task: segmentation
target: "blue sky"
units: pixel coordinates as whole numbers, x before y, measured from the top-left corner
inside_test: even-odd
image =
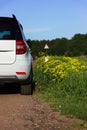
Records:
[[[85,34],[87,33],[87,0],[0,0],[0,16],[10,16],[13,14],[15,14],[18,20],[22,23],[24,30],[25,35],[27,39],[36,40],[52,40],[52,39],[65,37],[69,39],[71,39],[74,35],[78,33]]]

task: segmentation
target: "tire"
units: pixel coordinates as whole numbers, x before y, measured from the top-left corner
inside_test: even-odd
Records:
[[[29,78],[30,79],[30,83],[33,83],[33,70],[31,66],[31,70]]]
[[[28,84],[30,85],[21,85],[21,95],[32,95],[32,90],[33,92],[32,88],[32,84]]]
[[[24,83],[26,84],[22,84],[20,90],[21,88],[21,95],[32,95],[33,93],[33,73],[32,68],[31,66],[31,70],[28,80]]]

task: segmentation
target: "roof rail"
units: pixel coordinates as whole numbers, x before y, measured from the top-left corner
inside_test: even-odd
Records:
[[[18,21],[15,15],[13,14],[12,13],[13,18],[17,20]],[[23,31],[23,26],[19,23],[22,29]]]
[[[12,15],[14,19],[15,18],[16,20],[16,17],[13,13]]]

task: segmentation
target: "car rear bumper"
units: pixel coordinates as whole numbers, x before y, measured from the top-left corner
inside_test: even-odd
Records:
[[[18,80],[17,76],[0,76],[0,83],[4,83],[2,84],[7,83],[12,83],[19,82],[19,78]]]
[[[17,55],[16,60],[13,64],[9,64],[1,65],[0,63],[0,83],[2,82],[6,83],[4,82],[17,82],[18,81],[19,82],[27,80],[30,74],[32,64],[32,60],[30,55],[25,54],[21,56],[18,56]]]
[[[29,79],[30,74],[31,70],[32,62],[32,58],[30,54],[25,53],[24,55],[17,55],[16,57],[16,61],[12,64],[0,64],[0,84],[11,83],[27,84],[30,82]]]
[[[6,84],[13,83],[17,83],[21,85],[25,85],[31,83],[31,79],[30,81],[29,76],[27,79],[19,80],[17,76],[0,76],[0,84]]]

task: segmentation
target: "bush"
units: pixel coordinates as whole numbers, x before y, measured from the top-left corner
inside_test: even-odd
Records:
[[[78,117],[78,118],[87,119],[87,114],[84,114],[85,111],[86,112],[87,108],[86,102],[87,98],[87,66],[81,61],[77,59],[68,57],[48,56],[48,61],[45,62],[45,56],[41,56],[43,57],[37,58],[37,65],[34,71],[35,79],[37,82],[38,89],[43,93],[43,97],[46,101],[50,102],[50,104],[54,110],[60,111],[62,113],[72,115]],[[86,105],[83,107],[81,106]]]

